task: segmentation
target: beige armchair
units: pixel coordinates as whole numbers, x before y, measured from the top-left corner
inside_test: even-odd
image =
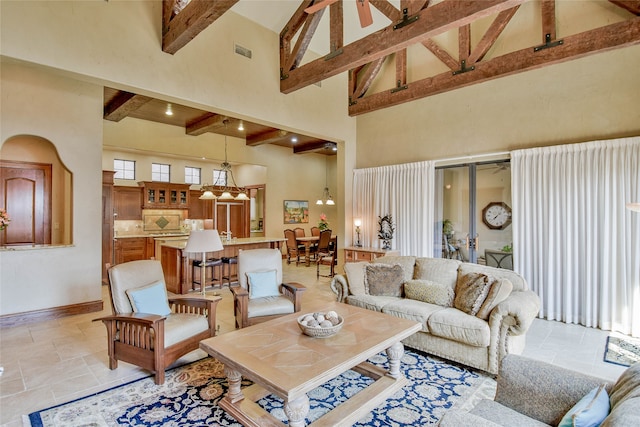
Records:
[[[153,260],[143,260],[124,263],[112,267],[108,266],[108,276],[112,303],[113,315],[97,319],[102,321],[107,328],[108,342],[109,368],[116,369],[119,359],[155,373],[155,384],[163,384],[165,377],[165,369],[180,357],[198,348],[201,340],[215,336],[216,327],[215,323],[217,303],[222,299],[218,297],[205,298],[201,297],[180,296],[168,298],[161,262]]]
[[[282,253],[277,249],[255,249],[251,250],[240,250],[238,256],[238,280],[239,286],[230,288],[234,298],[234,309],[237,328],[242,328],[287,314],[300,311],[302,295],[306,288],[298,283],[282,283]]]

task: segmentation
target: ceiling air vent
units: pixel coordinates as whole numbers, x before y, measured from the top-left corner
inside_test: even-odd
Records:
[[[234,49],[235,53],[243,56],[250,59],[252,58],[252,51],[249,49],[242,46],[238,44],[234,44]]]

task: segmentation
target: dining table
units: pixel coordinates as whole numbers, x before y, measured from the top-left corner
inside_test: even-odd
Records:
[[[319,241],[319,236],[301,236],[296,238],[296,244],[305,246],[305,264],[308,268],[310,265],[310,252],[313,245]],[[334,250],[337,250],[337,236],[333,235],[331,237],[331,241],[334,245]]]

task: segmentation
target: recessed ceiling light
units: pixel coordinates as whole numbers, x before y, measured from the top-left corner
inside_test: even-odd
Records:
[[[291,138],[291,142],[293,143],[297,143],[298,142],[298,138],[296,136],[292,136]]]
[[[239,123],[237,130],[238,128],[238,131],[244,131],[243,121],[241,119]]]
[[[172,116],[173,114],[172,107],[170,103],[167,106],[167,108],[165,112],[166,115],[168,116]]]

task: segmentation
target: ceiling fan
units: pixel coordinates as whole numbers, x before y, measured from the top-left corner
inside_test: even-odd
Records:
[[[372,24],[373,20],[370,7],[369,0],[357,0],[355,1],[360,22],[362,28],[366,27]],[[305,11],[306,13],[311,14],[316,12],[327,6],[333,4],[339,0],[321,0],[306,8]]]

